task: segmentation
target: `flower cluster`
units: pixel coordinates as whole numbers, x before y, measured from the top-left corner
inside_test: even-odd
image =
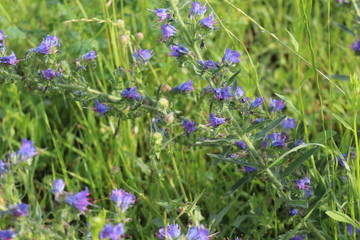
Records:
[[[180,226],[177,224],[172,224],[163,228],[159,229],[159,233],[157,235],[158,239],[165,240],[173,239],[177,239],[181,237],[185,237],[186,240],[209,240],[210,232],[210,231],[203,226],[196,226],[188,229],[188,231],[186,235],[182,235]]]

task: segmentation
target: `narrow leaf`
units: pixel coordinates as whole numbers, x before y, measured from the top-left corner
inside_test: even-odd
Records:
[[[297,53],[299,50],[299,45],[297,41],[293,35],[290,33],[292,32],[290,32],[286,29],[285,29],[289,35],[290,37],[291,42],[294,47]]]
[[[359,224],[353,220],[347,215],[341,212],[337,211],[330,210],[325,212],[329,217],[339,222],[343,222],[348,223],[359,229],[360,229],[360,224]]]
[[[243,177],[233,184],[233,185],[228,191],[226,194],[226,197],[230,196],[232,194],[239,188],[244,184],[250,180],[250,177],[249,176],[245,176]]]
[[[228,212],[232,205],[232,203],[229,204],[216,215],[212,222],[214,223],[212,225],[211,223],[211,228],[212,228],[218,225],[221,221],[227,212]]]
[[[353,130],[348,123],[344,122],[346,121],[338,115],[334,113],[332,113],[333,117],[334,117],[340,122],[341,122],[344,127],[352,131],[353,131]]]
[[[287,108],[289,108],[295,112],[296,114],[301,115],[301,112],[297,109],[296,108],[293,103],[291,99],[289,99],[286,97],[280,94],[275,93],[275,95],[276,95],[281,99],[286,102],[287,106]]]
[[[226,87],[231,85],[236,79],[236,78],[239,74],[241,71],[240,69],[239,71],[235,72],[227,81]]]
[[[285,115],[283,116],[282,116],[276,119],[260,131],[255,135],[254,139],[257,140],[261,139],[266,136],[267,133],[279,125],[286,117]]]

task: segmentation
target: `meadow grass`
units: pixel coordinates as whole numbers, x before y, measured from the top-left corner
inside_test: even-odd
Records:
[[[325,145],[305,163],[306,172],[316,184],[314,199],[299,219],[289,217],[286,209],[279,209],[281,202],[276,198],[277,192],[265,181],[256,178],[228,196],[229,190],[243,175],[235,164],[210,158],[207,153],[219,154],[222,150],[221,146],[201,146],[185,147],[180,144],[171,145],[155,160],[148,156],[152,149],[149,128],[152,119],[148,114],[134,120],[120,120],[113,116],[100,118],[82,104],[61,95],[42,97],[13,85],[2,85],[0,93],[0,133],[1,137],[0,156],[19,150],[21,138],[32,139],[36,146],[49,149],[32,160],[32,166],[19,186],[19,198],[24,197],[33,210],[31,216],[43,224],[49,224],[41,213],[54,207],[51,185],[54,178],[64,178],[68,188],[78,192],[88,185],[96,204],[105,208],[110,206],[109,195],[112,189],[123,188],[137,196],[136,206],[128,210],[132,220],[126,224],[132,239],[155,239],[154,233],[167,221],[177,219],[186,227],[186,223],[204,218],[202,222],[218,233],[218,238],[242,236],[246,239],[262,239],[289,238],[297,233],[294,229],[308,235],[308,239],[356,239],[356,233],[351,237],[346,230],[346,224],[328,217],[325,211],[341,211],[355,220],[359,219],[360,168],[359,125],[359,56],[355,56],[349,47],[355,38],[332,22],[352,27],[354,18],[351,6],[339,6],[335,1],[291,0],[207,0],[209,8],[215,11],[221,29],[205,40],[205,59],[220,59],[225,48],[237,49],[242,53],[238,83],[252,96],[274,97],[279,94],[288,100],[287,114],[304,122],[304,140]],[[174,58],[168,57],[169,48],[159,43],[160,31],[153,14],[147,10],[162,7],[163,1],[131,0],[109,1],[5,0],[0,2],[0,27],[8,35],[7,48],[16,50],[17,56],[23,56],[27,49],[35,47],[46,34],[56,34],[61,41],[61,53],[68,59],[74,59],[93,49],[98,53],[96,68],[85,74],[85,80],[90,87],[112,95],[129,84],[113,71],[118,67],[129,68],[132,63],[132,53],[139,47],[154,50],[154,56],[138,81],[144,94],[154,95],[160,84],[177,85],[189,79],[196,79],[194,73],[179,67]],[[194,109],[198,103],[209,109],[209,104],[192,95],[185,102],[177,101],[177,105],[197,121],[207,121],[206,113],[195,114]],[[335,158],[351,149],[356,152],[356,159],[348,161],[349,171],[340,167]],[[196,89],[206,88],[207,82],[194,81]],[[330,75],[348,75],[351,79],[344,81]],[[79,239],[79,232],[71,232],[68,239]],[[132,42],[120,37],[129,33],[133,36]],[[138,32],[144,33],[144,40],[135,39]],[[192,214],[181,214],[193,207]],[[8,200],[0,196],[0,204]],[[93,221],[92,216],[87,216],[86,221]],[[84,223],[78,229],[86,228]]]

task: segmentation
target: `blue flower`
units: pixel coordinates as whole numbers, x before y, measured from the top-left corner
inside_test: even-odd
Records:
[[[196,131],[196,126],[195,128],[196,122],[194,122],[184,119],[186,120],[183,120],[182,126],[184,127],[186,132],[189,134],[195,131]]]
[[[0,161],[0,176],[6,171],[5,164],[1,158]]]
[[[185,47],[178,46],[174,45],[172,45],[170,46],[171,50],[171,56],[174,57],[181,57],[187,54],[190,51]]]
[[[198,60],[197,61],[200,65],[202,68],[206,69],[210,69],[217,68],[216,63],[211,60],[208,60],[204,62],[205,61]]]
[[[200,21],[201,24],[206,27],[209,28],[213,29],[215,27],[212,25],[216,24],[215,17],[214,18],[214,13],[211,13],[208,18],[205,18],[201,20]]]
[[[65,183],[63,179],[57,179],[55,180],[54,181],[53,186],[53,190],[51,190],[54,194],[58,194],[62,193],[65,187]]]
[[[186,236],[186,240],[208,240],[209,238],[210,231],[202,226],[198,227],[197,225],[196,227],[190,228]]]
[[[286,136],[279,133],[273,133],[271,134],[266,136],[266,139],[271,141],[271,145],[274,147],[285,147]]]
[[[206,11],[206,6],[201,6],[199,1],[198,1],[191,3],[191,5],[189,17],[190,18],[202,16]]]
[[[270,106],[270,112],[274,112],[275,111],[279,112],[285,108],[285,102],[279,99],[271,99]]]
[[[299,179],[301,180],[294,180],[296,183],[296,188],[303,190],[307,190],[311,189],[311,185],[310,185],[311,183],[310,178],[306,177],[303,178]]]
[[[258,107],[264,103],[264,99],[261,97],[258,98],[251,102],[251,107],[255,108]]]
[[[239,59],[241,55],[238,51],[230,49],[226,49],[224,55],[222,59],[222,62],[225,64],[231,65],[235,63],[239,63],[240,61],[240,59]]]
[[[101,103],[96,99],[95,100],[95,105],[93,109],[95,112],[99,113],[99,116],[102,116],[103,115],[111,109],[106,105]]]
[[[302,236],[296,236],[289,239],[290,240],[302,240],[306,238],[306,236],[304,235],[300,235]]]
[[[24,160],[32,157],[37,155],[40,152],[36,152],[36,148],[31,140],[28,140],[24,138],[23,140],[22,138],[22,145],[20,149],[16,153],[21,155],[21,160]]]
[[[87,210],[87,206],[91,204],[89,201],[88,195],[90,195],[87,186],[84,191],[79,192],[75,194],[72,194],[66,197],[65,200],[66,203],[73,206],[83,213],[85,213],[85,210]]]
[[[133,54],[134,58],[139,62],[143,64],[147,63],[152,56],[153,56],[152,51],[145,49],[139,49],[138,51]]]
[[[118,189],[114,189],[113,191],[112,189],[112,194],[110,197],[111,200],[114,201],[114,202],[116,206],[117,207],[121,208],[122,212],[125,212],[130,206],[131,205],[135,203],[136,197],[122,189],[116,190]]]
[[[281,125],[284,129],[288,130],[296,127],[295,119],[293,118],[288,118],[283,120]]]
[[[168,11],[167,9],[159,8],[161,9],[149,10],[154,12],[155,12],[155,14],[161,19],[157,21],[160,22],[161,22],[165,20],[169,15]]]
[[[48,70],[43,71],[43,75],[45,79],[49,80],[55,77],[56,75],[56,73],[50,68],[46,69]]]
[[[298,210],[295,208],[293,208],[289,210],[289,214],[292,216],[294,216],[298,215]]]
[[[351,47],[355,54],[359,54],[360,52],[360,39],[356,39],[358,40],[355,40]]]
[[[141,100],[143,96],[136,91],[137,87],[132,87],[134,88],[128,88],[124,89],[122,93],[121,94],[122,97],[124,97],[128,99],[132,99],[136,101],[137,101]]]
[[[247,172],[252,172],[257,170],[258,169],[250,166],[244,166],[244,171]]]
[[[14,65],[20,60],[17,60],[15,55],[13,51],[12,51],[11,55],[2,57],[0,57],[0,63],[1,63],[5,65]]]
[[[7,230],[0,230],[0,240],[11,240],[15,238],[16,236],[16,232],[12,231],[14,230],[9,229]]]
[[[159,230],[159,234],[157,234],[157,237],[162,240],[167,240],[174,239],[178,238],[181,234],[181,230],[179,225],[177,224],[172,224],[168,226],[167,225],[166,230],[164,228],[160,228]]]
[[[177,30],[176,29],[176,28],[169,24],[164,24],[166,25],[161,26],[162,32],[163,35],[165,40],[167,40],[172,36],[174,36]]]
[[[220,125],[225,123],[225,118],[217,117],[211,113],[210,114],[209,120],[210,122],[210,126],[216,127]]]
[[[29,214],[29,205],[28,205],[24,203],[21,203],[19,204],[15,207],[9,210],[13,215],[13,216],[18,217],[23,217]]]
[[[233,96],[232,95],[230,92],[230,87],[230,86],[223,89],[221,88],[213,89],[213,91],[215,95],[217,100],[226,100]]]
[[[359,233],[359,229],[355,228],[353,225],[349,224],[347,224],[347,229],[350,235],[352,236],[353,234],[354,228],[357,234],[358,231]]]
[[[42,41],[40,45],[35,48],[30,51],[32,51],[44,54],[49,54],[55,52],[56,52],[56,46],[60,46],[59,40],[58,40],[57,36],[55,36],[47,35],[45,39]]]
[[[0,30],[0,47],[3,47],[4,45],[4,41],[7,36],[5,35],[4,34],[2,30]]]
[[[193,86],[191,85],[193,85],[193,81],[191,80],[187,81],[189,82],[184,82],[183,84],[175,86],[176,87],[172,88],[172,91],[177,92],[188,92],[194,90]]]
[[[99,237],[101,239],[106,239],[108,238],[112,240],[120,240],[122,235],[126,232],[125,231],[123,227],[123,223],[120,223],[116,225],[109,224],[105,225],[100,232]]]
[[[245,142],[241,140],[238,141],[237,142],[236,140],[235,145],[240,148],[245,149],[247,148],[247,146]]]
[[[81,56],[83,57],[80,57],[84,60],[88,60],[90,61],[94,60],[97,56],[96,52],[93,50],[89,52]]]
[[[258,123],[262,122],[266,119],[264,118],[258,118],[253,120],[255,121],[253,122]]]
[[[244,97],[245,91],[243,91],[242,87],[236,87],[235,94],[235,98],[241,98],[243,95]]]

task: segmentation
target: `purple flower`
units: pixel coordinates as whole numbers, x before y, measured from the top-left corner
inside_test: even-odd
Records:
[[[7,230],[0,230],[0,240],[11,240],[15,238],[16,237],[16,233],[13,230],[9,229]]]
[[[271,134],[266,136],[266,139],[271,141],[271,145],[274,147],[283,147],[287,146],[285,144],[286,136],[279,133],[273,133]]]
[[[160,228],[159,230],[159,234],[157,234],[157,237],[162,240],[176,239],[177,238],[181,235],[181,230],[179,225],[177,224],[172,224],[168,226],[167,225],[166,230],[164,228]]]
[[[36,152],[36,148],[31,140],[28,140],[24,138],[23,140],[22,138],[22,145],[20,149],[16,153],[21,155],[21,159],[24,160],[32,157],[37,155],[40,152]]]
[[[270,112],[276,111],[279,112],[285,108],[286,104],[285,106],[285,102],[279,99],[271,99],[270,106]]]
[[[244,171],[247,172],[253,172],[254,171],[258,169],[250,166],[244,166]]]
[[[85,210],[87,210],[87,206],[91,204],[89,201],[91,199],[87,196],[90,195],[90,194],[87,187],[85,187],[85,190],[77,193],[76,194],[72,194],[66,197],[65,200],[66,203],[73,206],[83,213],[84,214],[85,214]]]
[[[3,47],[4,45],[4,41],[7,36],[5,35],[4,34],[2,30],[0,30],[0,47]]]
[[[231,65],[235,63],[239,63],[240,62],[240,58],[239,60],[241,54],[238,51],[230,49],[226,49],[226,50],[222,59],[222,62],[225,64]]]
[[[210,122],[210,126],[216,127],[220,125],[225,123],[225,118],[217,117],[211,113],[210,114],[209,120]]]
[[[190,51],[185,47],[178,46],[174,45],[172,45],[170,46],[171,50],[171,56],[174,57],[181,57],[187,54]]]
[[[13,215],[13,216],[18,217],[23,217],[29,214],[29,205],[28,205],[24,203],[21,203],[19,204],[15,207],[9,210]]]
[[[0,63],[1,63],[5,65],[14,65],[20,60],[17,60],[15,55],[13,51],[12,51],[11,55],[2,57],[0,57]]]
[[[208,60],[204,62],[205,61],[198,60],[197,61],[200,65],[202,68],[207,69],[212,69],[217,67],[215,63],[216,62],[211,61],[213,60]]]
[[[263,122],[265,119],[263,118],[257,118],[259,119],[254,119],[254,122],[257,123]]]
[[[189,82],[184,82],[183,84],[175,86],[172,90],[172,91],[177,92],[188,92],[194,90],[193,86],[191,85],[193,85],[193,81],[191,80],[187,81]]]
[[[0,176],[5,172],[6,168],[5,169],[5,164],[1,158],[0,161]]]
[[[168,10],[166,9],[159,8],[161,9],[149,10],[155,12],[155,14],[161,19],[159,20],[157,21],[160,22],[161,22],[165,20],[169,15]]]
[[[195,131],[196,131],[196,126],[195,128],[196,122],[194,122],[184,119],[186,120],[183,120],[182,126],[184,127],[186,132],[189,134]]]
[[[55,36],[47,35],[45,39],[41,42],[41,44],[34,49],[31,50],[33,51],[44,54],[48,54],[56,51],[56,46],[60,46],[59,40],[58,40],[57,36]]]
[[[54,181],[53,186],[53,190],[51,190],[54,194],[58,194],[62,193],[65,187],[65,183],[63,179],[57,179],[55,180]]]
[[[137,87],[136,86],[132,88],[128,88],[124,89],[122,93],[121,92],[121,96],[126,98],[128,99],[132,99],[138,101],[141,99],[142,99],[142,95],[140,94],[136,91]]]
[[[114,201],[114,202],[116,206],[117,207],[121,208],[122,212],[125,212],[130,206],[130,205],[135,203],[136,197],[122,189],[116,190],[118,189],[114,189],[113,191],[112,189],[112,194],[110,197],[111,200]]]
[[[176,28],[169,24],[164,24],[166,25],[161,26],[162,32],[163,35],[165,40],[167,40],[172,36],[174,36],[177,30],[176,29]]]
[[[247,146],[245,142],[241,140],[238,141],[237,142],[236,140],[235,145],[240,148],[245,149],[247,148]]]
[[[295,142],[295,146],[299,146],[305,143],[304,142],[302,139],[300,139]]]
[[[43,71],[43,75],[45,79],[49,80],[55,77],[56,75],[56,73],[50,68],[46,69],[48,70]]]
[[[258,107],[264,103],[264,99],[261,97],[258,98],[251,102],[251,107],[255,108]]]
[[[91,61],[94,60],[97,56],[96,52],[93,50],[89,52],[83,55],[82,54],[82,58],[83,60],[87,60]]]
[[[212,25],[216,24],[215,17],[214,18],[214,13],[211,13],[208,18],[203,18],[205,19],[200,20],[200,23],[204,26],[212,29],[215,27]]]
[[[295,119],[293,118],[288,118],[283,120],[281,125],[284,129],[288,130],[296,127]]]
[[[300,235],[302,236],[296,236],[289,239],[290,240],[302,240],[306,238],[306,236],[304,235]]]
[[[106,105],[101,103],[96,99],[95,100],[95,106],[93,108],[94,111],[100,114],[98,115],[101,116],[103,115],[111,109]]]
[[[106,239],[108,238],[112,240],[120,240],[122,235],[126,232],[125,231],[123,227],[123,223],[120,223],[116,225],[108,224],[103,227],[99,235],[99,238],[102,239]]]
[[[354,228],[356,232],[359,232],[359,229],[356,228],[350,224],[347,224],[347,229],[350,235],[352,236],[353,234]]]
[[[311,188],[310,184],[311,184],[310,178],[306,177],[303,177],[305,178],[301,178],[300,180],[295,180],[296,184],[296,188],[303,190],[307,190]]]
[[[289,214],[292,216],[294,216],[298,215],[298,210],[295,208],[293,208],[289,210]]]
[[[358,40],[355,40],[351,47],[352,49],[355,53],[355,54],[359,54],[360,52],[360,39],[356,39]]]
[[[147,63],[152,56],[153,56],[152,51],[145,49],[139,49],[138,51],[133,54],[133,57],[139,62],[143,64]]]
[[[230,87],[227,87],[223,89],[221,88],[214,89],[213,91],[215,95],[217,100],[226,100],[230,98],[231,96],[232,98],[232,96],[230,92]]]
[[[186,238],[186,240],[208,240],[209,238],[210,231],[202,226],[199,227],[195,226],[197,227],[190,228],[188,231]]]
[[[190,18],[202,16],[206,11],[206,6],[201,6],[199,1],[198,1],[191,3],[191,5],[189,17]]]
[[[245,91],[243,91],[242,87],[237,87],[235,91],[235,98],[241,98],[243,95],[244,97]]]

